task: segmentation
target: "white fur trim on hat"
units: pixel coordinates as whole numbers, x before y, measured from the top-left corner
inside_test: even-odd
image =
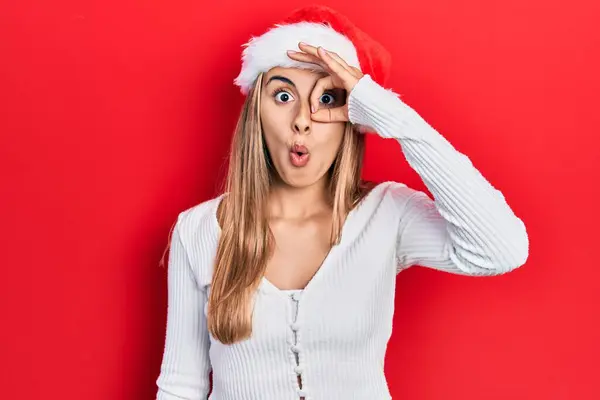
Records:
[[[361,69],[356,49],[352,41],[326,24],[309,22],[299,22],[293,24],[277,25],[258,37],[252,37],[248,43],[244,44],[244,48],[242,55],[242,67],[239,75],[235,78],[234,83],[239,86],[242,93],[246,95],[260,73],[265,72],[276,66],[285,67],[292,67],[315,70],[323,70],[320,66],[310,63],[301,62],[291,59],[287,54],[288,49],[298,51],[298,43],[301,41],[314,46],[321,46],[328,50],[336,53],[351,66]]]

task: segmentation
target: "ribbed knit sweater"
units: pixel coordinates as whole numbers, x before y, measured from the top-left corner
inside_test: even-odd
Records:
[[[216,217],[217,206],[224,194],[180,212],[173,230],[168,269],[168,305],[165,347],[158,384],[157,400],[205,400],[209,392],[209,372],[213,373],[211,400],[342,400],[378,400],[391,399],[384,373],[384,357],[392,329],[396,273],[415,265],[463,275],[490,276],[508,272],[524,264],[528,256],[529,243],[525,225],[512,211],[501,192],[493,187],[472,164],[468,157],[461,153],[391,90],[383,88],[366,74],[352,90],[348,100],[349,118],[352,123],[368,127],[382,137],[397,140],[408,163],[420,176],[433,197],[398,182],[379,183],[349,214],[342,229],[341,243],[333,248],[304,290],[291,293],[281,290],[263,277],[255,296],[252,337],[229,346],[219,342],[207,332],[206,307],[220,230]]]

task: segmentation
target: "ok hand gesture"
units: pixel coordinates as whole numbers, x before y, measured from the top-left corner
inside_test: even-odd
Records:
[[[314,121],[321,122],[329,122],[348,121],[348,98],[351,91],[364,74],[357,68],[349,66],[342,58],[335,53],[326,51],[323,47],[317,47],[300,42],[299,46],[300,52],[288,50],[288,55],[292,60],[317,64],[330,74],[318,80],[314,88],[310,97],[311,111],[311,117]],[[346,101],[342,107],[318,109],[319,99],[324,91],[344,88],[347,94]]]

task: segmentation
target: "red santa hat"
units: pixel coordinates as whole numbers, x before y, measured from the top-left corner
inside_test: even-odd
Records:
[[[246,95],[260,73],[265,72],[276,66],[318,70],[322,69],[314,64],[293,60],[286,54],[287,50],[298,50],[298,43],[301,41],[314,46],[321,46],[328,50],[336,53],[350,65],[359,69],[381,85],[385,85],[389,72],[391,61],[390,55],[384,47],[358,28],[346,17],[329,7],[318,5],[310,5],[296,10],[280,23],[276,25],[260,36],[253,37],[244,46],[241,71],[234,81],[244,95]]]

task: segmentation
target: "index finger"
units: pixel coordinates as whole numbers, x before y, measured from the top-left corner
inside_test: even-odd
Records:
[[[329,89],[334,89],[335,87],[332,76],[328,75],[319,79],[312,90],[310,97],[311,110],[314,114],[318,109],[318,102],[320,97],[322,93]]]
[[[324,62],[328,69],[338,75],[342,79],[348,79],[349,77],[353,77],[348,70],[329,53],[321,46],[317,47],[301,42],[299,44],[299,48],[309,54],[316,56]]]

